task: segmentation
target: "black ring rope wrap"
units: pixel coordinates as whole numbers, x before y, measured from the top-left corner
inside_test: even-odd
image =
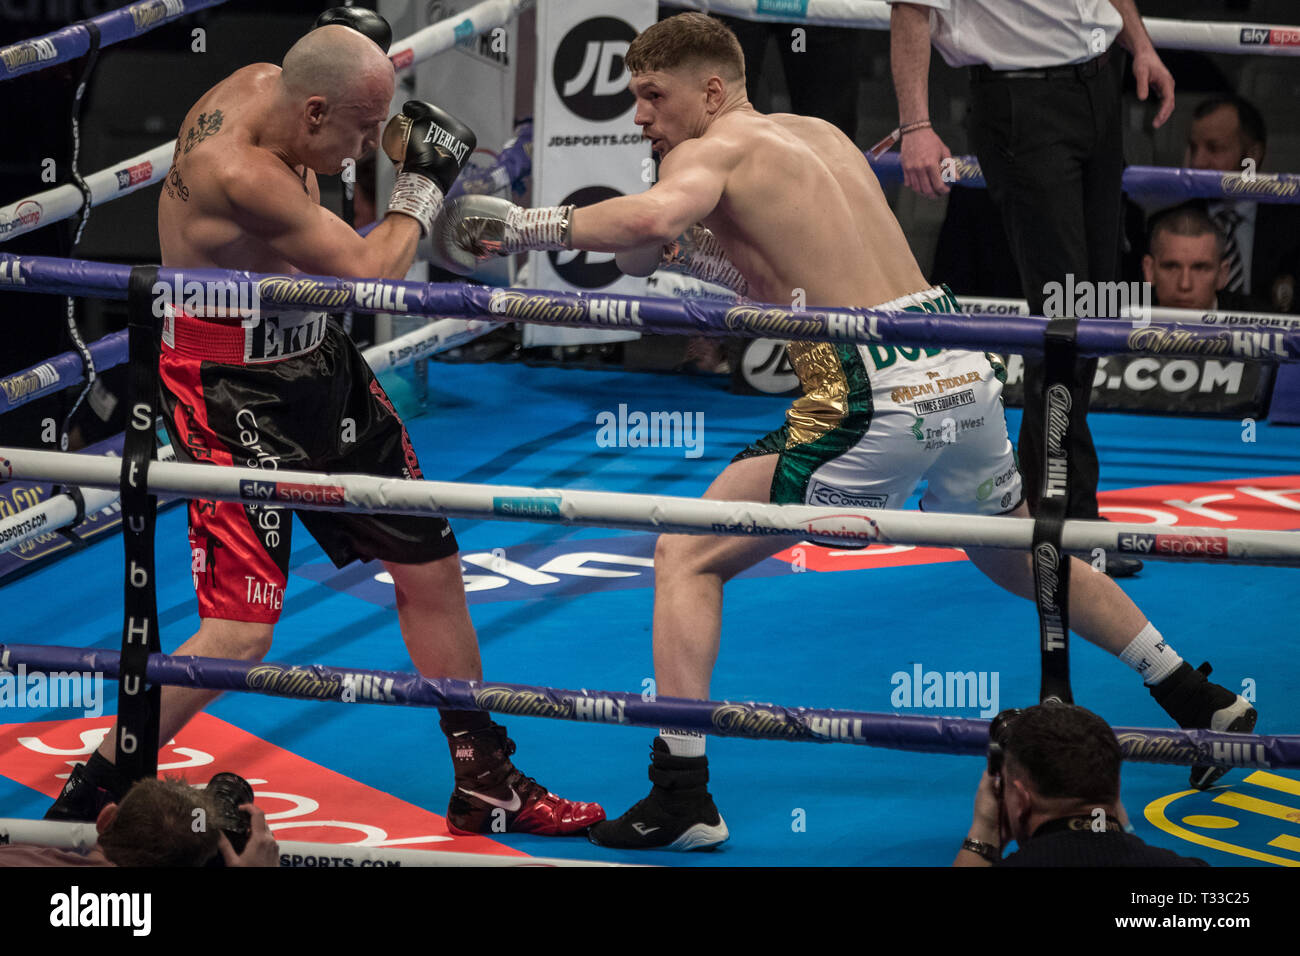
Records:
[[[149,463],[156,455],[156,398],[158,391],[158,320],[153,313],[153,287],[157,279],[158,267],[136,267],[131,270],[128,295],[130,360],[128,394],[128,414],[123,451],[122,477],[120,486],[124,553],[124,617],[119,686],[118,734],[115,742],[117,766],[132,780],[156,776],[159,727],[161,684],[146,689],[146,670],[150,653],[161,653],[154,576],[154,537],[157,497],[147,492]]]
[[[62,494],[67,496],[73,503],[75,507],[75,514],[71,522],[57,529],[56,532],[69,541],[78,549],[86,547],[85,541],[74,530],[81,525],[86,516],[84,496],[80,487],[76,485],[70,485],[64,486],[56,485],[51,488],[50,498],[52,499]]]
[[[1067,515],[1069,488],[1069,439],[1072,397],[1077,385],[1077,318],[1049,318],[1045,331],[1042,448],[1040,499],[1035,520],[1032,551],[1036,606],[1039,620],[1041,664],[1040,701],[1053,699],[1072,704],[1069,668],[1069,583],[1070,557],[1061,547],[1062,528]]]
[[[92,192],[79,171],[80,138],[80,113],[82,100],[90,78],[98,59],[102,36],[97,25],[91,19],[79,23],[87,30],[89,46],[85,63],[75,91],[71,112],[72,151],[70,165],[70,179],[82,194],[82,202],[78,223],[69,248],[69,255],[74,252],[80,241],[89,218],[93,200]],[[93,356],[82,337],[76,323],[76,299],[71,295],[66,298],[66,313],[68,337],[79,354],[83,364],[85,383],[64,418],[59,433],[60,450],[67,451],[69,446],[69,432],[74,415],[96,382],[96,372]]]

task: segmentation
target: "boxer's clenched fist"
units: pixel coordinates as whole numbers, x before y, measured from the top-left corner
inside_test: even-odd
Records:
[[[405,103],[402,112],[389,121],[382,138],[383,149],[396,166],[398,174],[387,211],[411,216],[419,221],[424,235],[431,233],[434,220],[442,207],[444,197],[475,148],[476,136],[467,126],[440,108],[421,101],[412,100]]]
[[[742,296],[748,295],[748,284],[744,277],[728,258],[714,234],[703,225],[695,224],[672,242],[665,245],[657,243],[616,253],[615,262],[625,275],[646,276],[661,268],[691,275],[702,280],[722,285]]]
[[[361,33],[371,39],[386,53],[392,44],[392,34],[390,25],[385,18],[372,10],[360,7],[339,6],[329,9],[320,15],[314,23],[314,28],[330,25],[341,25]]]
[[[434,224],[432,236],[433,256],[435,263],[452,272],[467,276],[477,267],[479,260],[533,250],[569,249],[573,206],[525,208],[498,197],[482,195],[465,195],[448,202]]]

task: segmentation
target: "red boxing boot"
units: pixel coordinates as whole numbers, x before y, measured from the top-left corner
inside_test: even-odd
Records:
[[[592,825],[605,819],[604,809],[599,804],[570,801],[551,793],[535,780],[522,774],[509,760],[517,748],[507,736],[505,728],[494,723],[486,729],[448,735],[455,773],[455,789],[451,797],[446,817],[449,831],[457,835],[488,834],[508,832],[554,836],[581,835]]]

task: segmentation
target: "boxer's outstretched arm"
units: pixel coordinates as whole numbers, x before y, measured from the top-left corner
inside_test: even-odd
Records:
[[[618,252],[655,242],[669,243],[712,212],[720,200],[733,162],[729,150],[719,149],[717,143],[691,140],[676,146],[661,162],[658,181],[646,192],[611,199],[574,210],[570,241],[573,248],[602,252]]]
[[[218,175],[218,181],[225,194],[234,223],[242,230],[266,243],[274,252],[307,274],[402,279],[413,261],[421,230],[417,220],[405,215],[391,214],[365,238],[306,194],[299,180],[282,164],[270,157],[230,168]]]
[[[471,274],[481,259],[533,250],[578,249],[611,252],[634,250],[652,243],[668,243],[711,212],[721,199],[734,160],[731,150],[693,140],[674,148],[661,165],[659,182],[644,193],[616,198],[574,210],[574,206],[521,208],[502,198],[475,194],[458,197],[444,206],[431,231],[432,259],[441,266],[464,275]]]

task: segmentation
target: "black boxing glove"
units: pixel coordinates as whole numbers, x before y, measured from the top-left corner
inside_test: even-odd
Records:
[[[429,235],[435,218],[442,207],[444,197],[475,148],[476,136],[468,127],[440,108],[421,101],[412,100],[405,103],[402,112],[389,121],[382,138],[383,149],[397,167],[397,178],[387,211],[406,214],[420,221],[423,235]]]
[[[386,19],[376,12],[365,8],[340,6],[329,9],[320,15],[314,23],[313,29],[332,24],[345,26],[363,34],[373,41],[386,53],[392,44],[392,30]]]

